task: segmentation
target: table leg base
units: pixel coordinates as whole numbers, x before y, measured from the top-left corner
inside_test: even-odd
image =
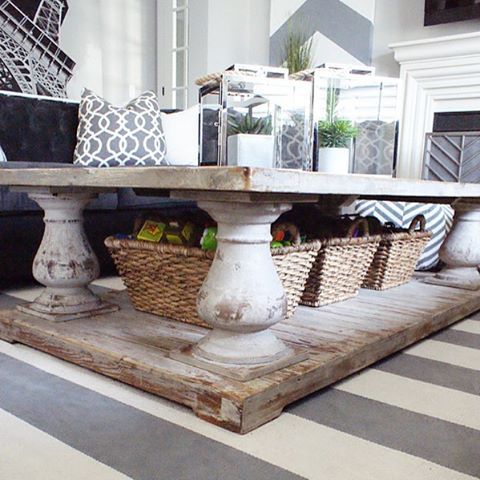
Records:
[[[475,291],[480,289],[480,274],[477,268],[448,268],[433,276],[422,279],[425,283],[469,290]]]
[[[290,340],[288,346],[300,346],[308,351],[309,359],[279,371],[249,382],[240,382],[170,359],[168,355],[171,349],[199,343],[206,329],[137,311],[130,303],[126,291],[110,292],[104,300],[120,305],[119,312],[98,317],[82,319],[75,322],[53,323],[11,309],[0,312],[0,338],[26,345],[54,356],[191,408],[197,416],[210,423],[244,435],[278,416],[285,407],[360,370],[469,315],[480,310],[480,294],[472,291],[435,286],[412,281],[408,284],[382,292],[361,289],[358,297],[331,305],[327,309],[299,307],[297,316],[272,328],[275,333]],[[409,305],[411,312],[405,315],[405,305]]]
[[[180,350],[175,350],[170,352],[169,356],[173,359],[189,365],[239,381],[244,382],[257,378],[303,361],[308,359],[308,353],[305,349],[299,348],[287,348],[283,354],[277,358],[272,359],[270,362],[264,364],[248,365],[239,365],[214,362],[200,357],[195,354],[195,345],[191,345]]]
[[[18,305],[16,308],[20,311],[27,314],[48,320],[54,322],[63,322],[100,315],[114,312],[120,309],[117,305],[101,302],[95,308],[74,313],[49,313],[38,309],[34,302],[28,304]]]

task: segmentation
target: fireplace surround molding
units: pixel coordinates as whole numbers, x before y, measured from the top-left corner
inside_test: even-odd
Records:
[[[435,113],[443,112],[480,111],[480,32],[448,36],[391,44],[390,47],[394,52],[395,59],[400,63],[400,128],[397,167],[397,176],[407,178],[421,178],[426,133],[431,132]]]

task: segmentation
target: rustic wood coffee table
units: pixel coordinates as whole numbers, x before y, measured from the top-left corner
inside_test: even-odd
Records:
[[[46,288],[34,302],[0,313],[0,338],[13,342],[20,342],[191,407],[200,417],[237,432],[246,433],[280,414],[284,406],[346,376],[480,309],[479,239],[480,227],[480,185],[428,182],[355,175],[341,176],[295,171],[223,167],[188,168],[170,167],[95,169],[73,168],[0,170],[0,184],[25,191],[45,210],[45,233],[33,266],[34,277]],[[456,222],[440,253],[448,267],[443,272],[427,279],[428,283],[415,281],[387,292],[362,291],[356,299],[318,309],[300,308],[293,318],[284,322],[285,296],[269,253],[270,225],[294,203],[316,202],[331,210],[359,198],[394,199],[455,204]],[[209,330],[134,311],[124,293],[110,293],[99,299],[87,286],[99,275],[97,260],[84,234],[82,212],[86,204],[100,192],[129,186],[176,198],[196,200],[219,224],[217,254],[198,298],[198,314],[214,328]]]

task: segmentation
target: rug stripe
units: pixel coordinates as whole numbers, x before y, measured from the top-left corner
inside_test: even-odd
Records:
[[[6,480],[25,480],[29,479],[40,480],[80,480],[91,479],[114,480],[128,480],[128,477],[78,451],[5,411],[0,409],[0,478]]]
[[[473,477],[443,467],[424,459],[385,447],[286,413],[274,421],[244,436],[237,435],[196,418],[191,411],[173,403],[119,383],[97,374],[21,345],[12,346],[0,341],[0,351],[36,366],[44,370],[91,389],[163,419],[225,444],[310,479],[349,480],[403,480],[407,477],[411,480],[467,480]],[[324,400],[320,397],[314,406],[315,410],[322,410]]]
[[[433,340],[437,341],[470,348],[480,350],[480,335],[472,334],[472,333],[459,330],[448,329],[440,332],[430,337]]]
[[[94,281],[92,284],[93,285],[101,287],[108,289],[119,290],[125,290],[126,288],[121,278],[122,277],[104,277]]]
[[[480,352],[479,350],[438,341],[432,340],[425,340],[407,349],[403,352],[413,355],[455,365],[461,367],[480,371]]]
[[[467,319],[451,326],[452,329],[470,333],[478,335],[480,335],[480,324],[478,321],[474,321],[469,319]]]
[[[394,356],[374,365],[374,368],[380,370],[402,376],[438,385],[476,395],[480,395],[480,372],[428,359],[402,353]]]
[[[423,458],[425,460],[476,478],[480,476],[480,462],[478,462],[478,446],[480,442],[480,432],[373,400],[332,388],[308,398],[289,408],[289,412],[331,428],[401,452]],[[403,473],[403,479],[422,479],[425,472],[412,473],[411,477],[400,466],[398,470]],[[365,461],[373,464],[382,458],[382,454],[373,455],[367,451]],[[438,472],[438,479],[448,478],[448,474]],[[390,479],[395,467],[393,471],[385,474],[384,479]],[[342,461],[351,462],[347,454]]]
[[[7,295],[3,293],[0,293],[0,308],[3,309],[10,309],[15,308],[15,306],[19,303],[18,299],[15,298],[11,296]]]
[[[474,429],[480,430],[480,397],[478,396],[400,376],[371,368],[336,385],[336,389],[408,410],[414,412]]]
[[[469,320],[478,322],[479,320],[480,322],[480,313],[478,312],[468,317]]]
[[[300,461],[311,466],[311,473],[307,478],[314,480],[406,480],[434,480],[467,479],[472,480],[476,477],[441,466],[421,458],[360,438],[361,435],[351,435],[341,431],[295,415],[284,413],[281,417],[259,430],[254,439],[262,449],[269,448],[275,456],[288,452],[293,461]],[[465,462],[473,463],[471,470],[478,470],[478,464],[465,457]],[[323,409],[323,400],[316,403],[315,410],[319,411]],[[274,453],[278,446],[282,446],[280,452]],[[387,422],[383,427],[389,430]]]
[[[2,297],[9,297],[17,300],[17,304],[19,300],[29,302],[35,300],[42,291],[42,286],[34,286],[32,287],[26,287],[1,291]],[[106,293],[110,290],[121,290],[125,289],[121,280],[119,277],[107,277],[109,278],[100,279],[91,284],[90,287],[96,294],[102,294]],[[2,309],[11,307],[4,306],[3,299],[2,300]]]
[[[7,290],[2,291],[2,297],[9,297],[17,300],[16,304],[19,300],[29,302],[33,301],[41,292],[41,288],[37,286],[33,286],[35,287],[30,287],[22,288]],[[8,307],[4,307],[4,304],[2,300],[2,308],[10,308]]]
[[[0,407],[72,447],[121,472],[138,480],[150,480],[154,478],[210,480],[240,480],[245,478],[294,480],[300,477],[284,470],[173,424],[38,369],[5,355],[0,355]]]

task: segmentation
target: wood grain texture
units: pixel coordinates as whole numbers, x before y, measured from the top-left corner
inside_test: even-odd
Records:
[[[64,323],[53,323],[12,310],[5,310],[0,313],[0,338],[20,342],[152,393],[191,407],[199,417],[238,433],[245,433],[278,416],[285,406],[343,378],[455,322],[480,309],[480,296],[476,292],[421,283],[415,280],[408,284],[383,292],[362,290],[357,298],[315,309],[301,306],[292,318],[273,327],[275,332],[287,345],[308,349],[308,360],[247,382],[241,382],[199,369],[168,358],[169,351],[196,343],[206,333],[204,328],[168,320],[133,310],[125,293],[111,292],[103,299],[122,305],[120,312]]]
[[[393,179],[387,176],[373,175],[339,175],[293,170],[251,168],[247,167],[150,167],[90,168],[73,167],[58,169],[37,168],[33,169],[0,169],[0,186],[33,187],[70,188],[87,187],[100,189],[126,187],[163,190],[172,192],[193,191],[260,193],[264,195],[275,194],[277,199],[281,195],[289,196],[293,194],[314,195],[353,195],[370,197],[419,199],[424,198],[439,198],[480,197],[480,185],[403,179]]]

